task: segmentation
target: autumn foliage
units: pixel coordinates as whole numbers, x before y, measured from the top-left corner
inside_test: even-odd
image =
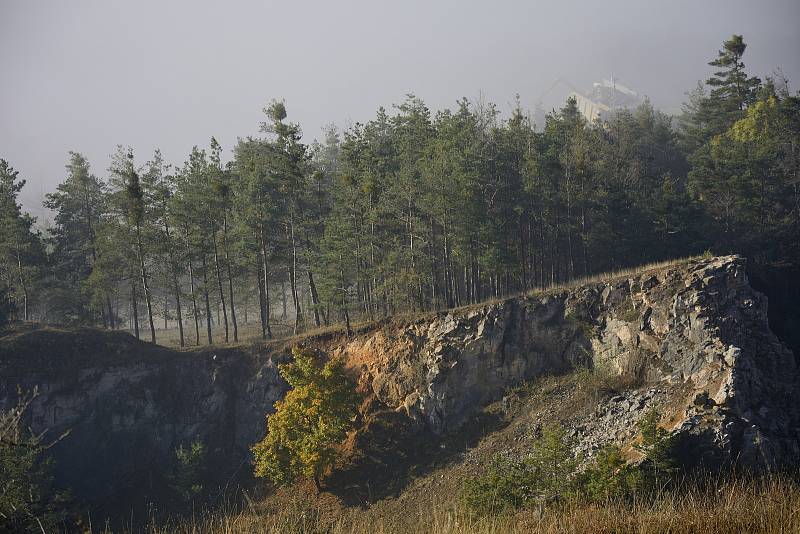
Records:
[[[291,387],[285,398],[275,403],[275,412],[267,417],[268,432],[265,438],[253,447],[256,476],[269,478],[277,485],[287,485],[300,478],[312,478],[319,490],[321,475],[335,460],[337,446],[342,442],[353,425],[358,401],[355,383],[347,374],[342,359],[335,358],[323,363],[312,349],[296,347],[292,351],[295,361],[278,366],[281,374]]]

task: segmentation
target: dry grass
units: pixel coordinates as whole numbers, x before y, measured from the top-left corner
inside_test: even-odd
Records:
[[[156,327],[156,334],[157,343],[165,347],[178,348],[180,344],[180,337],[177,327],[171,327],[166,329]],[[260,339],[261,333],[260,322],[238,323],[238,332],[239,342],[246,342]],[[184,328],[185,348],[190,349],[197,347],[193,319],[185,322]],[[281,338],[291,336],[293,331],[292,325],[280,323],[272,323],[273,336]],[[212,337],[215,345],[224,345],[224,326],[214,325],[212,329]],[[207,346],[207,335],[205,323],[200,324],[200,346]],[[146,326],[140,328],[140,338],[145,341],[149,340],[149,330]],[[232,326],[228,335],[232,343],[233,337]],[[133,330],[125,329],[123,330],[132,334]]]
[[[664,269],[670,267],[687,264],[693,261],[709,260],[712,257],[700,256],[690,256],[692,257],[678,258],[657,262],[653,262],[646,264],[614,271],[606,272],[575,279],[562,284],[551,285],[547,287],[533,290],[527,294],[532,295],[547,294],[552,292],[584,286],[602,282],[608,282],[615,281],[652,272],[656,272]]]
[[[328,326],[313,327],[295,335],[293,331],[295,325],[284,322],[271,322],[273,341],[292,339],[299,342],[306,338],[330,335],[344,335],[345,328],[343,324],[335,324]],[[233,336],[232,327],[229,331],[229,343],[225,343],[224,326],[212,326],[213,346],[234,346],[252,343],[263,343],[260,322],[238,323],[238,344],[233,342]],[[156,329],[157,344],[171,348],[180,348],[180,339],[177,327],[165,329]],[[200,345],[195,344],[195,332],[193,322],[184,326],[185,349],[190,350],[200,347],[208,347],[205,326],[201,324],[200,339]],[[358,332],[376,324],[369,321],[351,323],[351,330]],[[140,330],[140,338],[146,342],[149,338],[149,329]],[[133,334],[130,329],[123,330]]]
[[[701,256],[690,257],[650,263],[636,267],[601,273],[573,280],[499,298],[491,298],[475,304],[466,305],[450,310],[456,312],[468,311],[515,298],[544,296],[596,283],[620,280],[649,272],[710,258]],[[293,320],[291,318],[270,323],[274,339],[295,338],[299,339],[322,335],[344,333],[344,324],[338,324],[317,328],[308,329],[295,336]],[[249,343],[261,341],[260,321],[256,320],[239,324],[239,343]],[[156,328],[157,344],[167,347],[179,348],[179,336],[177,327],[161,328]],[[414,323],[437,315],[441,311],[406,312],[395,314],[391,320],[402,323]],[[187,349],[196,348],[193,320],[186,319],[184,330]],[[224,326],[214,324],[212,334],[214,345],[224,345]],[[380,324],[373,321],[353,322],[352,330],[357,331]],[[200,346],[206,346],[206,334],[205,325],[201,323]],[[140,336],[144,341],[150,338],[146,325],[141,325]],[[233,340],[232,328],[228,336]],[[131,333],[131,329],[123,329]]]
[[[439,534],[474,533],[482,534],[535,533],[781,533],[800,532],[800,486],[787,477],[773,476],[766,480],[741,479],[716,483],[709,481],[703,484],[665,493],[657,498],[635,502],[610,502],[598,505],[579,502],[561,503],[542,510],[524,509],[513,515],[483,518],[475,517],[459,506],[455,500],[449,503],[431,503],[429,508],[409,510],[402,518],[372,517],[369,509],[345,509],[333,520],[312,499],[300,498],[293,504],[271,513],[258,513],[254,510],[237,513],[202,514],[186,520],[148,526],[148,534],[272,533],[389,534],[406,532]]]
[[[526,297],[537,297],[551,295],[589,285],[619,281],[624,279],[649,273],[654,273],[669,267],[684,265],[694,261],[711,260],[713,256],[692,256],[657,262],[653,262],[633,267],[600,273],[575,279],[565,282],[553,284],[549,284],[544,287],[538,287],[525,292],[515,293],[499,298],[491,298],[475,304],[470,304],[455,308],[451,311],[467,311],[481,308],[487,305],[497,304],[510,299]]]

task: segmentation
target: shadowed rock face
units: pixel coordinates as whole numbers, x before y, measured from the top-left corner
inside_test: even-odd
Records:
[[[28,411],[28,421],[34,432],[47,431],[45,441],[69,433],[52,447],[57,477],[76,497],[89,502],[108,501],[159,483],[174,459],[174,449],[198,439],[204,441],[222,475],[248,458],[250,445],[264,435],[264,415],[285,392],[286,386],[271,359],[255,357],[234,349],[226,350],[180,353],[139,342],[127,334],[94,331],[65,332],[45,329],[27,332],[10,341],[4,340],[0,354],[0,406],[14,404],[18,389],[38,392]],[[23,354],[51,355],[48,362],[28,368],[18,358]]]
[[[642,385],[600,404],[591,420],[568,423],[581,448],[590,454],[605,442],[629,443],[635,436],[637,422],[651,406],[659,408],[664,425],[681,433],[691,458],[711,465],[733,459],[760,468],[799,460],[798,374],[793,356],[769,330],[766,317],[767,299],[749,287],[742,258],[732,256],[689,262],[608,281],[439,314],[401,325],[370,329],[350,339],[309,339],[329,355],[344,355],[381,404],[403,413],[436,435],[456,431],[484,404],[501,398],[510,387],[539,376],[589,367],[606,374],[637,376]],[[249,446],[264,436],[264,416],[287,390],[272,356],[238,348],[180,353],[138,342],[127,334],[95,331],[60,331],[43,329],[7,337],[0,344],[0,409],[15,402],[18,387],[40,390],[30,412],[32,429],[54,438],[67,431],[71,433],[52,448],[60,478],[80,499],[99,500],[120,493],[167,468],[177,446],[200,438],[227,469],[247,462]]]
[[[508,387],[544,374],[562,373],[583,364],[609,375],[637,375],[653,396],[631,391],[633,398],[625,412],[635,416],[618,419],[608,415],[609,425],[596,427],[596,433],[608,432],[618,422],[624,429],[620,434],[632,439],[636,422],[648,407],[659,407],[665,426],[678,430],[696,452],[695,459],[714,465],[732,458],[752,466],[771,466],[800,459],[797,372],[793,354],[768,330],[766,298],[749,287],[743,258],[731,256],[686,263],[628,277],[538,296],[521,297],[466,310],[457,310],[409,325],[398,331],[377,329],[332,350],[345,355],[371,377],[373,391],[379,400],[426,424],[431,431],[440,434],[455,430],[483,404],[500,398]],[[609,437],[582,436],[595,442],[588,451]]]

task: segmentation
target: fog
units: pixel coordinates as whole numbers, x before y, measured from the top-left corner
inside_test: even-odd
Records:
[[[10,162],[29,183],[22,195],[25,207],[45,221],[49,216],[41,206],[43,195],[64,179],[68,150],[80,151],[88,157],[96,174],[103,175],[116,144],[131,145],[142,162],[159,146],[169,162],[181,163],[193,145],[206,145],[213,134],[229,153],[238,136],[257,134],[263,106],[273,98],[285,98],[290,120],[302,124],[307,142],[320,135],[322,125],[332,122],[341,127],[371,118],[378,107],[400,102],[411,91],[433,108],[452,107],[459,97],[484,98],[506,113],[518,92],[524,107],[532,109],[540,99],[548,109],[561,105],[570,89],[561,79],[587,90],[593,81],[612,76],[648,97],[664,111],[678,112],[685,93],[713,71],[707,64],[729,35],[741,32],[749,46],[744,59],[750,73],[765,76],[780,68],[795,91],[800,80],[800,2],[793,0],[756,2],[735,0],[650,2],[641,1],[477,2],[470,1],[426,2],[270,2],[109,1],[43,2],[4,0],[0,6],[0,155]]]

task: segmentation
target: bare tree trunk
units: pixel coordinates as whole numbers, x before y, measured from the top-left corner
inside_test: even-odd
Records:
[[[203,270],[203,290],[205,303],[207,333],[208,345],[213,343],[211,323],[211,312],[209,294],[208,290],[207,267],[206,255],[203,251],[201,254]]]
[[[21,288],[23,292],[23,313],[24,321],[29,321],[29,313],[28,300],[29,298],[27,286],[23,272],[21,258],[20,246],[16,246],[16,250],[18,273],[18,277]]]
[[[171,237],[169,225],[166,221],[166,215],[165,217],[164,225],[165,229],[165,233],[168,243],[168,244],[171,278],[176,304],[176,310],[179,334],[180,342],[180,346],[184,347],[185,343],[183,326],[182,321],[182,309],[180,297],[180,287],[177,270],[177,264],[171,244]],[[165,309],[165,318],[166,316],[166,307]]]
[[[233,331],[234,341],[238,343],[238,328],[235,310],[233,284],[231,270],[231,265],[227,241],[227,215],[223,220],[223,246],[226,266],[229,285],[229,298]]]
[[[589,272],[589,265],[587,248],[586,243],[587,227],[586,218],[586,199],[585,186],[586,178],[584,176],[581,182],[581,242],[583,266],[583,272],[584,276],[588,276]]]
[[[107,292],[106,292],[105,296],[107,311],[108,309],[109,324],[111,329],[114,330],[116,326],[113,309],[112,305],[111,300]]]
[[[340,270],[340,278],[342,294],[342,308],[343,316],[345,320],[346,331],[346,335],[349,339],[352,333],[349,314],[347,306],[347,289],[343,267]],[[343,265],[343,260],[341,252],[339,255],[340,267]]]
[[[436,239],[435,226],[433,217],[429,217],[429,221],[431,236],[431,241],[429,245],[430,255],[431,282],[430,286],[431,290],[431,305],[433,309],[437,310],[440,308],[439,301],[439,293],[437,290],[438,278],[438,274],[436,254]]]
[[[521,265],[522,283],[522,291],[525,292],[528,288],[528,267],[527,262],[526,239],[525,225],[523,221],[522,214],[519,221],[519,235],[520,249],[519,256]]]
[[[259,306],[261,330],[262,339],[267,339],[265,301],[265,297],[263,279],[261,275],[262,269],[262,263],[259,255],[257,278],[257,282],[259,295]]]
[[[369,239],[370,255],[370,265],[369,263],[370,270],[373,274],[372,279],[372,289],[373,293],[377,289],[378,285],[377,279],[374,275],[375,271],[375,225],[374,220],[370,220],[370,235]],[[369,198],[369,211],[371,214],[373,207],[373,193],[370,191]],[[380,297],[378,297],[374,304],[374,313],[378,313],[380,304],[379,303]],[[383,306],[385,311],[386,304],[384,300]]]
[[[196,340],[196,345],[200,346],[199,345],[199,317],[197,303],[196,299],[195,284],[195,280],[192,261],[190,256],[188,262],[189,271],[190,279],[190,290],[193,309],[193,313],[195,326]]]
[[[135,280],[131,280],[131,290],[132,296],[131,300],[133,315],[134,333],[136,338],[140,339],[139,328],[138,311],[137,296]]]
[[[266,238],[263,226],[260,229],[260,238],[263,269],[263,283],[265,299],[265,318],[267,339],[272,339],[272,334],[270,324],[270,309],[269,286],[269,268],[267,251]]]
[[[314,281],[313,275],[311,269],[307,269],[308,274],[309,286],[312,302],[312,306],[314,315],[315,326],[320,328],[320,315],[318,307],[319,307],[319,300],[316,287]]]
[[[144,261],[144,255],[140,227],[137,223],[136,228],[136,233],[138,254],[140,267],[140,271],[147,307],[149,324],[151,335],[151,341],[154,345],[156,341],[155,329],[153,318],[151,296],[148,284],[148,279]]]
[[[218,250],[216,240],[215,232],[212,232],[213,253],[217,283],[220,300],[222,308],[225,332],[225,342],[229,343],[229,334],[228,317],[222,282],[221,272],[219,264]]]
[[[354,224],[356,244],[355,256],[356,274],[356,294],[358,299],[361,303],[361,307],[365,316],[368,315],[367,300],[366,296],[367,292],[363,279],[362,272],[361,245],[360,244],[360,231],[361,225],[355,221],[358,216],[353,216]]]
[[[449,247],[449,223],[448,225],[449,216],[446,215],[446,219],[443,228],[443,255],[445,300],[447,308],[452,308],[455,304],[454,292],[452,287],[453,275]]]
[[[282,310],[281,319],[286,321],[287,315],[287,302],[285,288],[285,283],[283,279],[281,279],[280,284],[281,298]]]
[[[302,311],[298,297],[296,282],[297,256],[297,249],[294,231],[293,217],[290,215],[290,234],[292,249],[292,264],[289,269],[290,285],[295,313],[295,320],[294,333],[297,334],[301,325],[303,322]]]
[[[540,281],[539,286],[543,288],[545,287],[545,253],[546,249],[545,245],[544,228],[544,218],[540,213],[539,222],[539,232],[540,248],[539,261]]]
[[[571,189],[570,185],[571,179],[571,172],[568,168],[567,172],[566,191],[566,225],[568,256],[567,273],[566,277],[568,280],[574,278],[574,258],[572,238],[572,217],[571,194]]]

